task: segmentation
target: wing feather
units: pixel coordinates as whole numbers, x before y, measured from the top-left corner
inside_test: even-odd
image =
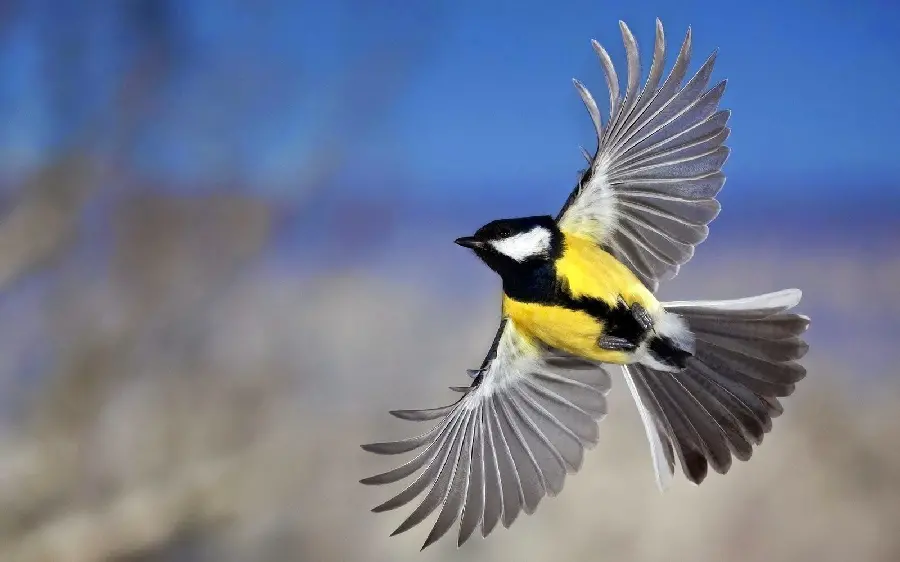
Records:
[[[593,97],[582,83],[576,85],[592,119],[599,143],[590,163],[559,213],[558,222],[563,230],[592,240],[614,255],[634,272],[654,292],[662,279],[673,277],[694,254],[694,248],[708,237],[708,225],[720,210],[715,197],[725,182],[721,169],[730,154],[725,144],[730,132],[727,126],[730,112],[717,110],[726,85],[723,81],[708,89],[717,55],[715,51],[685,83],[691,56],[692,35],[689,28],[672,68],[661,87],[657,87],[662,76],[665,63],[665,38],[662,24],[657,20],[653,60],[644,88],[639,89],[641,71],[638,44],[628,27],[620,22],[627,62],[628,75],[624,98],[620,97],[618,75],[606,50],[594,40],[593,47],[600,60],[610,94],[610,121],[604,125]],[[648,203],[649,194],[656,194],[656,203]]]
[[[464,497],[462,504],[462,510],[460,518],[460,529],[458,537],[458,546],[465,542],[469,538],[483,518],[485,506],[485,484],[484,475],[485,467],[484,456],[482,415],[483,409],[479,404],[473,418],[476,422],[472,424],[472,435],[471,458],[467,482],[463,491]]]
[[[503,492],[504,483],[501,478],[499,461],[490,422],[492,416],[487,405],[482,405],[481,414],[483,437],[485,476],[485,501],[482,525],[482,536],[486,537],[494,529],[501,519],[504,507]]]
[[[448,407],[419,410],[402,410],[408,420],[434,419],[433,412],[442,411],[444,415],[431,430],[416,437],[393,442],[364,445],[365,450],[385,456],[421,450],[413,459],[395,469],[361,480],[366,484],[386,484],[416,475],[408,486],[393,497],[373,509],[377,512],[388,511],[422,498],[418,505],[392,534],[400,534],[419,524],[437,510],[437,517],[424,543],[425,548],[445,535],[458,519],[459,523],[458,545],[467,541],[480,523],[483,536],[487,536],[499,523],[506,527],[512,525],[520,513],[532,514],[545,496],[555,496],[562,491],[566,475],[577,471],[582,463],[584,449],[591,447],[598,439],[598,421],[607,414],[606,397],[610,384],[609,375],[597,366],[537,345],[520,334],[511,322],[504,321],[479,374],[461,398]]]
[[[457,456],[453,474],[450,485],[442,500],[443,506],[437,519],[422,548],[429,546],[444,535],[451,527],[461,512],[469,483],[469,478],[472,462],[472,443],[474,431],[477,420],[474,416],[468,418],[459,452]]]
[[[656,32],[653,58],[649,74],[643,90],[638,93],[638,98],[631,112],[623,122],[622,127],[618,132],[619,136],[631,128],[654,98],[656,90],[663,73],[665,61],[665,39],[664,30],[661,21],[656,19]],[[633,48],[639,59],[639,50],[636,41],[633,41]]]

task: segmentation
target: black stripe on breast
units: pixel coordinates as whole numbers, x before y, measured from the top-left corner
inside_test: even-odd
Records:
[[[603,323],[605,327],[604,334],[625,339],[637,345],[645,338],[646,331],[637,320],[625,302],[620,298],[614,306],[602,300],[585,296],[573,297],[568,287],[557,276],[552,262],[533,269],[526,278],[519,278],[516,283],[504,283],[504,291],[507,296],[517,301],[563,307],[570,310],[585,312]]]
[[[622,338],[637,345],[642,341],[647,332],[634,316],[625,302],[620,298],[614,307],[604,301],[588,297],[573,298],[569,295],[567,301],[563,304],[566,308],[583,311],[604,323],[604,335]]]

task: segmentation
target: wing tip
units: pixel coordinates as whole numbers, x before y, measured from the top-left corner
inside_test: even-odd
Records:
[[[389,411],[390,415],[406,421],[415,421],[419,422],[433,420],[444,416],[450,413],[459,403],[465,396],[459,399],[459,400],[448,405],[429,409],[399,409]]]
[[[394,454],[391,450],[391,446],[398,444],[395,442],[378,442],[372,443],[361,444],[360,447],[363,451],[379,455],[389,455]]]
[[[674,470],[672,469],[662,474],[657,471],[655,481],[656,479],[657,488],[660,493],[663,494],[667,492],[671,489],[672,482],[674,479]]]
[[[604,62],[608,66],[612,64],[612,60],[610,56],[606,50],[595,38],[590,41],[595,52]]]
[[[372,476],[370,477],[366,477],[359,480],[359,483],[365,485],[369,486],[370,485],[376,485],[380,483],[377,480],[377,476]],[[374,509],[373,507],[373,511],[374,513]]]

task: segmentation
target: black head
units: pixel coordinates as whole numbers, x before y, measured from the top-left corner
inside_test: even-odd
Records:
[[[502,276],[538,266],[553,260],[561,254],[563,245],[562,234],[553,218],[547,215],[495,220],[478,229],[473,236],[460,238],[455,241],[459,245],[470,248],[489,266]]]

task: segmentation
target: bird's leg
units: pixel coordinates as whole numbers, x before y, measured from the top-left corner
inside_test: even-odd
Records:
[[[605,350],[612,351],[633,351],[638,347],[635,343],[624,338],[613,336],[605,335],[599,338],[598,343],[599,347]]]

